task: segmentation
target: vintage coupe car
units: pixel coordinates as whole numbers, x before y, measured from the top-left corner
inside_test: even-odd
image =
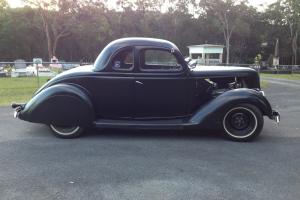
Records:
[[[72,138],[80,136],[87,127],[107,128],[148,129],[219,129],[230,139],[238,141],[248,141],[259,135],[263,127],[264,120],[263,115],[279,122],[279,113],[273,110],[260,88],[259,74],[254,70],[249,68],[236,67],[208,66],[196,67],[186,62],[178,48],[172,43],[165,40],[146,38],[125,38],[113,41],[104,48],[92,66],[82,66],[62,73],[53,78],[40,88],[29,102],[25,104],[13,104],[12,106],[15,110],[15,117],[29,122],[42,123],[49,125],[55,135],[62,138]]]

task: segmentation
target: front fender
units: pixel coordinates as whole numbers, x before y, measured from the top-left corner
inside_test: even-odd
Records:
[[[243,88],[237,89],[227,91],[220,95],[215,98],[197,110],[190,120],[190,124],[195,124],[204,128],[210,128],[217,127],[221,126],[223,117],[228,110],[238,104],[246,103],[251,104],[258,107],[261,111],[263,115],[267,115],[271,119],[273,114],[271,106],[267,99],[259,92],[252,89]]]
[[[79,86],[71,84],[58,84],[49,87],[41,91],[37,94],[25,105],[23,109],[19,112],[18,117],[23,120],[38,123],[50,124],[63,125],[72,125],[89,126],[94,120],[94,113],[93,106],[89,97],[87,93],[84,89]]]

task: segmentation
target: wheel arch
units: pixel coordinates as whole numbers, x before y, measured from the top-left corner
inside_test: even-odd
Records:
[[[74,84],[56,84],[45,89],[40,92],[36,95],[26,104],[24,108],[19,114],[19,118],[28,121],[38,123],[51,124],[68,125],[72,125],[89,126],[94,120],[95,115],[92,103],[88,93],[85,89],[78,85]]]
[[[266,98],[262,94],[255,90],[242,88],[243,89],[236,89],[227,91],[210,101],[206,104],[199,108],[190,119],[190,123],[195,124],[204,128],[222,128],[222,122],[223,118],[227,111],[237,105],[242,104],[250,104],[257,107],[261,111],[264,116],[272,117],[272,110],[271,106]]]

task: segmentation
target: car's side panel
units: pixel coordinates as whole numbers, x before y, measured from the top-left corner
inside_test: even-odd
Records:
[[[189,81],[189,85],[188,89],[189,93],[188,108],[188,113],[192,115],[197,110],[203,105],[213,98],[211,90],[212,84],[205,80],[205,78],[194,78],[189,76],[188,81]]]
[[[167,118],[182,117],[188,115],[188,106],[190,94],[189,88],[191,87],[186,71],[187,67],[186,63],[182,59],[183,57],[177,49],[160,47],[139,46],[136,48],[135,67],[134,87],[135,103],[135,118],[143,118],[147,119],[158,118]],[[146,51],[167,52],[172,57],[177,59],[177,63],[181,65],[181,69],[177,70],[167,68],[160,59],[154,64],[155,68],[144,68],[146,65],[146,61],[145,57]],[[151,53],[150,55],[150,64],[151,62]]]
[[[217,126],[221,124],[223,117],[229,109],[236,105],[243,103],[247,103],[256,106],[261,110],[263,115],[268,115],[271,119],[272,115],[272,109],[269,103],[265,97],[260,93],[252,89],[241,88],[243,89],[238,89],[230,90],[218,96],[204,105],[198,109],[190,120],[189,119],[190,124],[194,124],[204,128],[221,128]]]
[[[24,108],[19,114],[18,118],[28,121],[38,123],[61,125],[71,126],[72,125],[89,126],[93,123],[94,119],[94,110],[88,94],[84,89],[77,85],[69,84],[58,84],[47,88],[42,91],[36,95],[26,104]]]
[[[134,101],[133,89],[133,77],[127,76],[120,76],[117,74],[105,74],[99,73],[98,75],[91,77],[87,77],[78,81],[78,83],[88,90],[91,94],[96,116],[97,119],[110,118],[128,118],[132,117]]]
[[[161,118],[181,116],[187,115],[188,84],[188,81],[186,77],[154,77],[135,77],[135,118]]]

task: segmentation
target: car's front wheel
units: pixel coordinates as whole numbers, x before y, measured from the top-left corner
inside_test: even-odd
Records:
[[[248,104],[242,104],[234,107],[228,110],[225,115],[223,119],[223,127],[225,135],[228,138],[232,140],[239,141],[248,141],[253,139],[259,135],[263,127],[264,121],[263,116],[261,112],[256,106]]]
[[[61,138],[65,138],[67,139],[80,137],[82,134],[84,129],[82,127],[78,126],[64,126],[52,125],[51,123],[50,127],[52,131],[52,133],[56,136]]]

